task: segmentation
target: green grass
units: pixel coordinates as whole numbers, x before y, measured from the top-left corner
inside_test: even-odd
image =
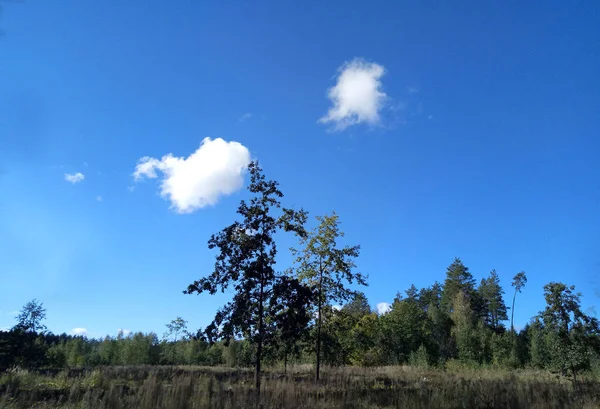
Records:
[[[312,368],[307,366],[293,368],[285,374],[278,370],[270,370],[264,373],[259,406],[266,409],[278,408],[454,408],[600,408],[600,381],[586,378],[575,387],[569,381],[555,377],[546,372],[483,370],[424,370],[408,367],[361,368],[353,367],[324,369],[322,381],[315,383],[312,379]],[[253,387],[253,371],[244,369],[193,367],[109,367],[90,370],[74,370],[43,374],[14,370],[0,376],[0,409],[43,408],[84,408],[97,409],[128,408],[169,409],[216,408],[225,409],[257,407],[258,397]]]

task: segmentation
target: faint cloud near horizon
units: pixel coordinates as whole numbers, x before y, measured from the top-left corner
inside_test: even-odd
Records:
[[[380,111],[386,103],[387,95],[383,92],[381,79],[386,72],[384,66],[360,58],[356,58],[339,66],[336,84],[328,90],[327,94],[332,105],[325,116],[321,117],[317,122],[325,124],[333,124],[332,131],[341,131],[351,126],[363,123],[374,126],[380,124]]]

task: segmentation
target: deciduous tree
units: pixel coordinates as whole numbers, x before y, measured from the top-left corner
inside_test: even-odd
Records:
[[[356,293],[345,286],[354,282],[360,285],[366,285],[366,277],[355,271],[355,259],[359,256],[360,246],[339,246],[337,240],[345,235],[339,228],[339,218],[335,213],[317,217],[319,225],[302,238],[300,249],[291,249],[296,256],[298,276],[308,285],[315,289],[316,299],[317,327],[315,343],[316,359],[315,377],[318,381],[320,374],[321,352],[321,339],[323,307],[334,302],[341,303],[351,298]]]

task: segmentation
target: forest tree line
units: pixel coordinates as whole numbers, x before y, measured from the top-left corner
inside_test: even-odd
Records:
[[[87,367],[101,365],[225,365],[237,367],[256,367],[256,386],[260,385],[261,365],[315,364],[315,376],[318,380],[320,365],[359,365],[364,366],[408,364],[425,367],[468,367],[490,366],[506,368],[530,367],[550,370],[573,377],[586,370],[600,371],[600,327],[597,319],[582,311],[580,296],[573,287],[553,281],[543,287],[546,306],[523,327],[515,332],[512,319],[521,292],[528,290],[526,273],[520,272],[514,276],[508,307],[498,274],[493,270],[478,283],[463,262],[457,258],[448,266],[444,280],[420,289],[414,286],[397,295],[388,312],[378,313],[372,310],[364,294],[354,288],[367,284],[367,277],[356,271],[355,261],[360,253],[360,246],[340,245],[339,217],[335,213],[317,218],[318,226],[310,231],[306,227],[308,216],[306,211],[281,208],[282,194],[276,182],[266,179],[257,162],[249,166],[251,199],[242,200],[238,209],[240,219],[210,238],[208,248],[217,250],[214,272],[188,285],[185,294],[213,293],[233,289],[233,300],[217,311],[215,320],[205,329],[189,333],[186,321],[179,317],[167,325],[167,331],[161,338],[155,333],[137,333],[99,339],[48,333],[43,325],[46,310],[35,300],[24,306],[13,330],[0,332],[0,370],[16,366],[35,368]],[[297,235],[299,245],[292,250],[295,262],[283,271],[274,268],[278,250],[275,241],[276,233],[287,233]]]

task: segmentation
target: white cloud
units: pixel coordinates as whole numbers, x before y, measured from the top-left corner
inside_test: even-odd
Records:
[[[96,198],[96,201],[101,202],[103,200],[102,196],[98,195]]]
[[[65,180],[73,184],[79,183],[79,182],[83,181],[85,177],[83,173],[78,172],[73,174],[65,173],[64,178],[65,176]]]
[[[10,331],[10,328],[6,327],[2,327],[1,329],[0,327],[0,332],[6,332]]]
[[[245,113],[239,117],[239,122],[243,122],[248,120],[252,118],[253,116],[254,115],[250,112],[246,112],[248,113]]]
[[[87,332],[86,328],[74,328],[71,330],[71,334],[73,335],[80,336],[84,336],[88,333]]]
[[[391,307],[391,304],[386,302],[379,302],[376,307],[378,312],[378,314],[382,315],[390,311]]]
[[[350,126],[361,123],[376,125],[380,120],[379,112],[383,106],[387,97],[382,90],[381,77],[386,73],[383,66],[357,58],[340,66],[336,85],[328,90],[328,96],[333,105],[325,116],[318,120],[322,123],[333,123],[335,130],[342,130]]]
[[[130,335],[132,331],[128,329],[121,329],[121,328],[116,332],[121,333],[126,337]]]
[[[332,308],[333,310],[340,311],[342,307],[341,305],[333,305]]]
[[[213,139],[207,137],[202,142],[199,148],[187,158],[175,157],[171,154],[167,154],[160,159],[145,157],[140,159],[133,174],[135,182],[145,178],[154,179],[158,177],[157,170],[162,173],[160,189],[161,196],[171,202],[171,207],[179,213],[189,213],[204,207],[216,204],[221,196],[229,195],[242,188],[244,181],[244,173],[251,160],[250,152],[246,147],[237,142],[228,142],[220,138]]]

